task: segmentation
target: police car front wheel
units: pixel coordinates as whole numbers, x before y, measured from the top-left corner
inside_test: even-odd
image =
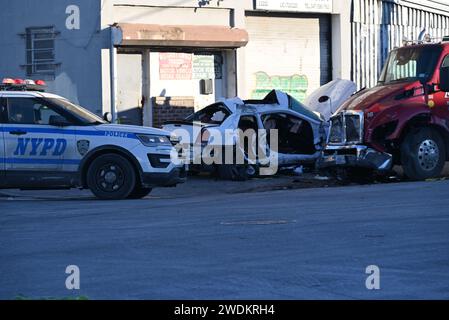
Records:
[[[87,185],[94,195],[101,199],[108,200],[120,200],[128,198],[135,189],[136,188],[137,178],[136,173],[131,163],[125,157],[115,154],[106,154],[95,159],[90,166],[87,173]]]

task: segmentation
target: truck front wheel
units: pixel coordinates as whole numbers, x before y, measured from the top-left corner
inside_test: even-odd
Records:
[[[408,133],[401,146],[401,158],[404,174],[409,178],[413,180],[423,180],[438,177],[441,173],[445,164],[446,155],[445,144],[440,134],[432,128],[419,128]]]

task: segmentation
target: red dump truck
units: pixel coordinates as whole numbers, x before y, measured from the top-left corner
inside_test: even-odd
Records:
[[[382,72],[377,86],[370,89],[362,90],[351,97],[331,118],[331,126],[327,145],[318,164],[320,168],[370,169],[379,172],[389,172],[394,165],[401,165],[406,176],[413,180],[421,180],[438,177],[441,173],[445,164],[449,159],[449,37],[439,43],[408,45],[394,50],[390,53]]]

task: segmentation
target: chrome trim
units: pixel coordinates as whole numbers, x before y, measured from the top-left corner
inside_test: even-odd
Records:
[[[338,165],[337,161],[337,157],[344,157],[345,161],[352,161],[352,165],[364,167],[368,167],[373,168],[379,171],[386,171],[390,170],[393,166],[393,158],[392,154],[380,152],[366,146],[362,145],[353,145],[339,146],[335,145],[333,146],[328,146],[325,151],[330,154],[325,154],[323,151],[321,158],[318,163],[318,167],[322,167],[321,168]],[[342,150],[355,150],[355,155],[339,155],[338,152]],[[350,164],[350,162],[343,164],[344,165]]]
[[[360,120],[359,139],[358,141],[350,141],[349,143],[350,145],[354,145],[363,143],[364,125],[364,112],[362,111],[344,111],[340,113],[331,118],[331,123],[329,130],[329,136],[328,134],[327,144],[330,146],[347,146],[348,144],[346,133],[346,116],[349,115],[349,116],[354,115],[358,115]],[[333,121],[332,120],[338,117],[342,117],[342,129],[343,133],[342,142],[340,143],[330,142],[331,135],[332,131],[332,125]]]

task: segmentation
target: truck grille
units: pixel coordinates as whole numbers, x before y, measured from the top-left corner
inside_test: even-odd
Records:
[[[362,143],[363,137],[363,113],[348,113],[344,112],[346,113],[341,113],[331,119],[331,126],[329,136],[329,144],[347,144]]]

